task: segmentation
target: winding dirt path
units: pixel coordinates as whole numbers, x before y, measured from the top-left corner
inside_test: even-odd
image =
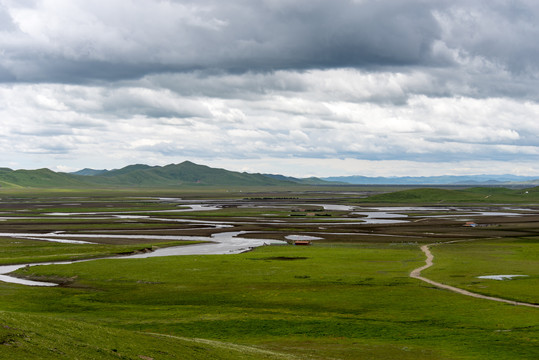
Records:
[[[437,244],[430,244],[428,245],[424,245],[420,248],[426,256],[426,261],[424,266],[415,269],[411,272],[409,276],[416,279],[423,281],[439,288],[441,288],[457,293],[477,298],[506,303],[513,305],[525,306],[530,307],[539,308],[539,305],[530,303],[514,301],[501,298],[493,297],[479,294],[458,288],[448,285],[436,282],[425,277],[421,276],[421,272],[426,269],[432,266],[434,257],[430,251],[429,247]]]

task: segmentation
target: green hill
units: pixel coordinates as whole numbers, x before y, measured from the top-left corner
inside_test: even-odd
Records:
[[[105,173],[109,171],[107,170],[98,170],[87,168],[74,172],[70,174],[78,175],[91,176],[104,174]]]
[[[90,185],[84,178],[69,174],[61,173],[57,173],[48,169],[26,170],[12,170],[9,169],[0,171],[0,184],[4,187],[33,187],[38,188],[49,187],[81,187]]]
[[[148,165],[142,164],[136,164],[134,165],[130,165],[120,169],[117,169],[104,172],[100,174],[93,174],[96,175],[101,175],[107,177],[113,177],[122,175],[130,173],[141,170],[145,170],[153,168],[152,167]]]
[[[260,174],[253,174],[230,171],[223,169],[213,168],[186,161],[179,164],[172,164],[164,166],[133,165],[117,170],[113,170],[100,175],[93,176],[89,178],[92,183],[102,185],[136,186],[139,187],[155,187],[189,185],[229,185],[252,186],[283,185],[292,185],[296,183],[290,181],[270,178]]]
[[[96,171],[86,169],[73,173],[57,173],[48,169],[28,170],[13,170],[5,168],[0,168],[0,187],[9,188],[19,187],[40,188],[81,188],[114,187],[137,187],[154,188],[173,187],[190,185],[203,186],[286,186],[302,184],[301,179],[294,181],[289,178],[274,178],[260,174],[230,171],[223,169],[213,168],[186,161],[179,164],[172,164],[164,166],[152,166],[139,164],[127,166],[123,168],[109,171],[104,170]]]

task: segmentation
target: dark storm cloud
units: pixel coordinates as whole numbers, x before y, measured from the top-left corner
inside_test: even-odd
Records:
[[[444,32],[443,38],[447,46],[457,49],[470,56],[478,57],[499,65],[506,70],[519,74],[538,70],[539,49],[535,40],[539,35],[539,28],[537,21],[539,14],[539,7],[537,1],[524,0],[512,1],[493,0],[486,2],[475,2],[471,1],[457,3],[435,14]]]
[[[4,50],[0,59],[0,65],[10,71],[10,75],[20,81],[61,82],[82,82],[94,79],[111,80],[140,77],[146,74],[201,69],[221,69],[234,72],[343,67],[397,66],[427,64],[441,60],[433,58],[432,43],[440,37],[440,29],[427,2],[418,0],[402,2],[360,1],[337,0],[331,1],[251,1],[243,0],[223,2],[206,1],[138,1],[122,7],[115,2],[70,2],[43,3],[37,0],[33,6],[24,6],[12,1],[0,9],[0,19],[5,16],[9,27],[1,29],[0,44]],[[107,10],[117,17],[113,21]]]
[[[394,2],[365,1],[356,3],[349,1],[265,1],[253,6],[250,2],[239,3],[245,9],[239,21],[231,21],[225,33],[234,52],[239,58],[231,58],[230,67],[270,69],[326,67],[339,67],[377,65],[405,65],[423,63],[430,54],[430,46],[439,34],[437,23],[422,1]],[[232,13],[225,11],[225,17],[233,19]]]

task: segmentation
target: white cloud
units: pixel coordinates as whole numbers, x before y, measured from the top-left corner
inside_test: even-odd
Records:
[[[383,173],[390,170],[405,176],[427,171],[474,172],[491,167],[489,172],[536,172],[539,125],[539,77],[536,16],[539,8],[532,0],[507,2],[423,1],[392,2],[368,1],[213,1],[93,1],[65,0],[5,1],[0,2],[0,129],[1,161],[23,167],[118,167],[135,162],[162,164],[188,159],[231,164],[239,168],[261,166],[292,175],[323,173],[327,175]]]
[[[156,162],[172,162],[195,156],[202,159],[222,158],[239,159],[284,158],[310,158],[327,159],[344,158],[428,162],[436,161],[447,162],[476,158],[493,161],[518,156],[527,161],[536,156],[539,145],[533,135],[539,131],[539,105],[533,102],[505,98],[431,97],[407,92],[407,103],[357,101],[356,91],[364,87],[363,78],[372,79],[364,86],[371,92],[375,77],[388,78],[389,74],[366,74],[348,69],[338,71],[282,72],[263,76],[264,83],[276,84],[280,77],[295,78],[295,83],[310,83],[303,90],[293,91],[276,89],[253,96],[219,97],[206,94],[204,81],[194,97],[154,85],[151,78],[118,86],[88,87],[81,85],[13,85],[0,87],[0,101],[10,106],[0,109],[0,116],[7,120],[2,130],[10,138],[3,138],[8,147],[20,153],[34,154],[32,161],[36,162],[35,153],[56,158],[61,155],[74,159],[88,157],[87,153],[118,159],[119,166],[134,158],[152,159]],[[230,76],[215,75],[206,80],[216,86],[221,81],[228,84]],[[325,102],[320,98],[330,82],[332,90]],[[314,79],[318,75],[322,80],[322,88],[316,88]],[[242,91],[249,94],[249,86]],[[407,79],[396,74],[395,78]],[[381,82],[382,89],[388,82]]]

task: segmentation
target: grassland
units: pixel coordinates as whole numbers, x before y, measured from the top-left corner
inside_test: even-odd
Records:
[[[439,289],[409,277],[410,271],[422,265],[425,259],[418,244],[440,243],[432,248],[436,262],[423,276],[472,291],[522,301],[539,303],[538,217],[533,199],[523,205],[518,190],[497,191],[500,198],[514,197],[517,207],[485,203],[485,189],[473,189],[463,193],[415,191],[417,203],[438,204],[456,204],[457,208],[413,209],[400,211],[409,222],[394,224],[360,224],[362,217],[351,211],[324,210],[331,216],[322,219],[308,212],[325,203],[371,207],[375,203],[410,205],[415,202],[399,193],[374,196],[367,200],[364,194],[380,190],[360,188],[352,196],[349,189],[323,187],[318,189],[242,189],[196,190],[176,193],[165,190],[151,193],[102,191],[90,195],[82,191],[31,193],[15,190],[2,193],[0,232],[45,234],[55,231],[77,234],[125,234],[125,238],[103,241],[98,244],[63,244],[9,237],[0,237],[1,263],[17,263],[59,259],[97,257],[181,244],[175,241],[132,239],[131,234],[176,234],[204,236],[225,230],[207,226],[213,221],[226,221],[231,227],[225,231],[249,231],[249,237],[281,239],[290,234],[316,235],[324,238],[310,246],[267,246],[236,255],[179,256],[141,259],[104,259],[65,265],[32,266],[18,270],[18,276],[53,281],[63,285],[46,289],[0,282],[0,358],[17,359],[359,359],[535,359],[539,357],[539,314],[538,310],[471,298]],[[215,200],[210,203],[221,206],[220,210],[200,212],[173,212],[186,204],[167,200],[155,201],[155,196]],[[477,276],[491,274],[525,274],[530,276],[509,281],[481,280]],[[516,216],[472,215],[479,210],[501,211],[502,207]],[[128,219],[102,215],[129,212],[144,214],[145,218]],[[70,213],[99,213],[95,215],[52,217],[45,214],[56,211]],[[472,229],[462,226],[470,217],[481,226]],[[297,211],[305,211],[305,217],[290,216]],[[466,198],[471,193],[480,195]]]

